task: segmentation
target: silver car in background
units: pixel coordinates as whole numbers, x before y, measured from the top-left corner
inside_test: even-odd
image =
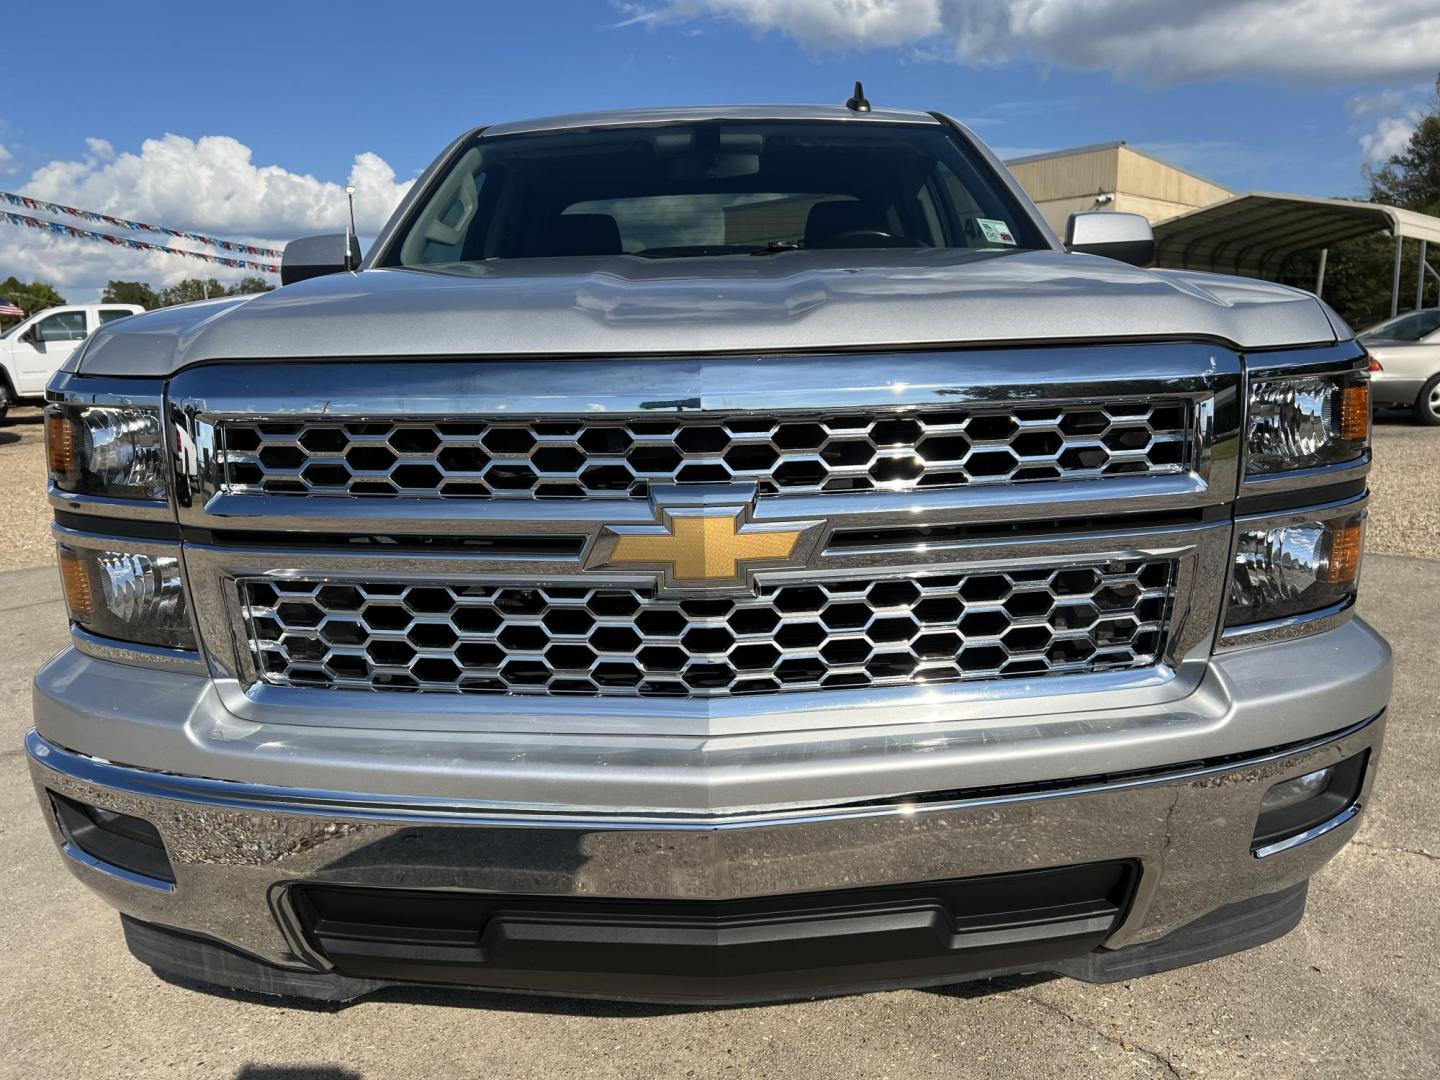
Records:
[[[1440,308],[1413,311],[1385,321],[1363,332],[1358,339],[1372,356],[1371,387],[1375,405],[1391,405],[1411,408],[1417,421],[1428,426],[1440,426]]]

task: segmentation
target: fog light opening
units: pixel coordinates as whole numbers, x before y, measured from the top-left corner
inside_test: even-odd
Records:
[[[1336,765],[1322,768],[1273,784],[1263,796],[1251,845],[1255,857],[1265,857],[1297,846],[1315,838],[1352,819],[1359,811],[1358,799],[1363,784],[1368,750]]]
[[[67,844],[85,855],[97,869],[114,874],[117,869],[144,880],[137,883],[161,887],[169,891],[176,879],[162,840],[155,826],[141,818],[109,810],[50,792],[51,805],[61,832]]]

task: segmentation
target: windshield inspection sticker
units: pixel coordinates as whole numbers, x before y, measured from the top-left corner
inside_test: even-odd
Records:
[[[987,241],[993,244],[1001,244],[1013,246],[1017,243],[1008,225],[1005,221],[994,219],[976,218],[977,223]]]

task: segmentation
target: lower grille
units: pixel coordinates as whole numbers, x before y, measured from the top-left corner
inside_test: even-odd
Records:
[[[283,686],[381,691],[703,697],[1042,676],[1143,667],[1154,664],[1163,652],[1175,572],[1173,561],[1133,559],[1092,564],[928,573],[893,579],[865,578],[761,585],[757,597],[671,599],[640,588],[314,579],[284,577],[241,579],[238,584],[253,659],[260,681]]]
[[[288,895],[310,945],[345,975],[403,982],[440,983],[648,997],[715,998],[799,993],[908,980],[925,981],[1082,955],[1097,948],[1118,923],[1133,894],[1138,869],[1133,863],[1111,861],[962,879],[718,901],[569,898],[442,890],[409,890],[321,884],[296,885]],[[463,847],[470,839],[457,834],[452,841]]]

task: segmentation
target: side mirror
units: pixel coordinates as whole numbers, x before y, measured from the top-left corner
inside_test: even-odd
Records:
[[[21,336],[21,340],[28,343],[37,344],[41,343],[44,339],[42,335],[40,323],[37,322],[29,327]]]
[[[286,285],[316,277],[352,270],[359,266],[361,256],[358,241],[353,235],[341,233],[321,235],[294,240],[287,244],[284,250],[281,267],[281,283]]]
[[[1142,215],[1109,211],[1089,211],[1070,215],[1067,225],[1065,243],[1068,251],[1100,256],[1142,267],[1152,265],[1155,254],[1155,242],[1150,222]]]

